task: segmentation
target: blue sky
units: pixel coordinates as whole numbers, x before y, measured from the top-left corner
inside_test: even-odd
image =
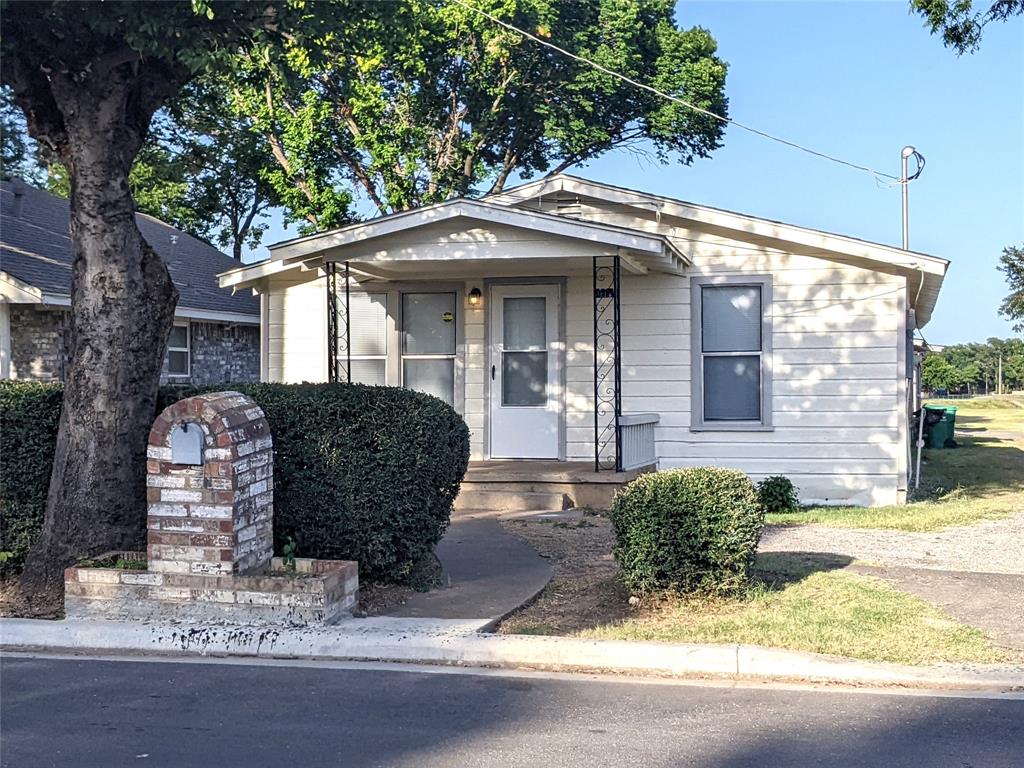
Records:
[[[1007,287],[995,264],[1002,247],[1024,241],[1024,19],[988,27],[979,52],[958,57],[927,32],[903,2],[730,2],[679,2],[676,16],[682,26],[702,25],[719,41],[719,55],[731,64],[726,86],[732,118],[810,147],[898,176],[900,148],[911,143],[927,158],[927,169],[910,188],[910,248],[953,260],[935,314],[923,333],[932,343],[956,343],[1012,334],[1009,325],[996,311]],[[873,178],[729,127],[721,150],[689,167],[653,165],[626,152],[611,153],[573,172],[586,177],[749,214],[896,245],[901,241],[899,188],[879,188]],[[277,219],[263,241],[270,244],[287,236]]]

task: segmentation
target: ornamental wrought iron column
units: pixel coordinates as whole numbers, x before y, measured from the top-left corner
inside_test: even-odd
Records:
[[[329,262],[325,265],[327,281],[327,324],[328,346],[328,382],[351,382],[350,326],[349,315],[350,303],[349,266],[346,262],[342,271],[335,262]],[[339,276],[344,282],[343,290],[338,286]]]
[[[621,384],[620,283],[620,260],[618,255],[593,257],[593,316],[594,338],[594,429],[595,471],[608,470],[621,471],[622,463],[620,448]]]

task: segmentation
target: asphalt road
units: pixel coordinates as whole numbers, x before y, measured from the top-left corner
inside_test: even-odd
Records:
[[[600,679],[431,673],[413,670],[306,665],[284,666],[6,657],[0,670],[1,764],[9,768],[156,766],[279,767],[344,766],[645,766],[753,767],[840,766],[995,768],[1024,765],[1024,700],[895,695],[875,693],[651,684]]]

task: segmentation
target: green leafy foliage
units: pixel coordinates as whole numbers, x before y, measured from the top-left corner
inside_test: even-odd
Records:
[[[710,467],[692,467],[642,475],[627,486],[615,499],[611,513],[616,539],[615,554],[626,586],[639,595],[666,592],[691,593],[725,593],[737,591],[747,584],[765,516],[753,483],[741,471]]]
[[[390,5],[396,13],[386,35],[370,34],[355,43],[329,36],[289,46],[279,61],[248,57],[242,76],[212,86],[229,90],[232,109],[268,138],[278,164],[265,175],[287,207],[289,216],[311,230],[347,223],[354,188],[384,214],[461,196],[500,191],[512,173],[524,178],[576,166],[616,147],[633,149],[663,163],[673,157],[685,165],[708,155],[722,143],[723,123],[635,87],[531,41],[458,4],[405,0]],[[520,0],[478,5],[515,26],[616,71],[723,115],[729,107],[723,93],[727,64],[717,57],[715,40],[706,29],[678,29],[671,0]]]
[[[1005,21],[1013,17],[1024,14],[1024,0],[995,0],[989,3],[979,3],[977,7],[974,0],[910,0],[911,9],[923,17],[926,25],[932,34],[941,34],[945,45],[953,49],[959,54],[976,51],[979,47],[984,27],[992,21]]]
[[[1000,314],[1013,322],[1013,330],[1019,333],[1024,333],[1024,247],[1018,246],[1011,246],[1004,249],[1000,257],[998,268],[1003,273],[1010,288],[1010,293],[1003,301],[1000,307]]]
[[[959,344],[947,346],[940,352],[929,352],[922,363],[922,385],[928,391],[944,390],[969,394],[992,393],[998,391],[1000,371],[1002,375],[1002,391],[1007,392],[1024,388],[1024,339],[1018,338],[997,339],[993,337],[982,343]]]
[[[767,514],[799,512],[800,505],[798,491],[790,479],[784,476],[779,475],[764,478],[757,485],[758,496],[762,510]]]
[[[355,385],[317,385],[252,384],[209,387],[162,387],[158,409],[196,393],[231,388],[251,396],[266,413],[274,444],[275,472],[275,550],[293,557],[298,550],[306,557],[357,560],[364,579],[403,582],[443,535],[468,462],[468,428],[454,410],[437,398],[404,389]],[[60,410],[60,386],[0,381],[4,448],[0,461],[3,549],[16,553],[6,567],[17,567],[41,526]]]
[[[0,381],[0,433],[2,441],[0,452],[0,549],[10,554],[0,562],[0,573],[19,570],[30,547],[42,528],[61,406],[62,390],[56,386],[30,382]]]

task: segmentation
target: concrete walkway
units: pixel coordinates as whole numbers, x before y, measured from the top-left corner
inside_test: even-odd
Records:
[[[426,593],[416,593],[403,604],[384,612],[384,616],[418,618],[453,619],[500,619],[532,599],[547,585],[553,574],[552,565],[521,539],[506,533],[493,512],[465,510],[453,512],[450,529],[437,547],[436,553],[444,571],[445,586]]]

